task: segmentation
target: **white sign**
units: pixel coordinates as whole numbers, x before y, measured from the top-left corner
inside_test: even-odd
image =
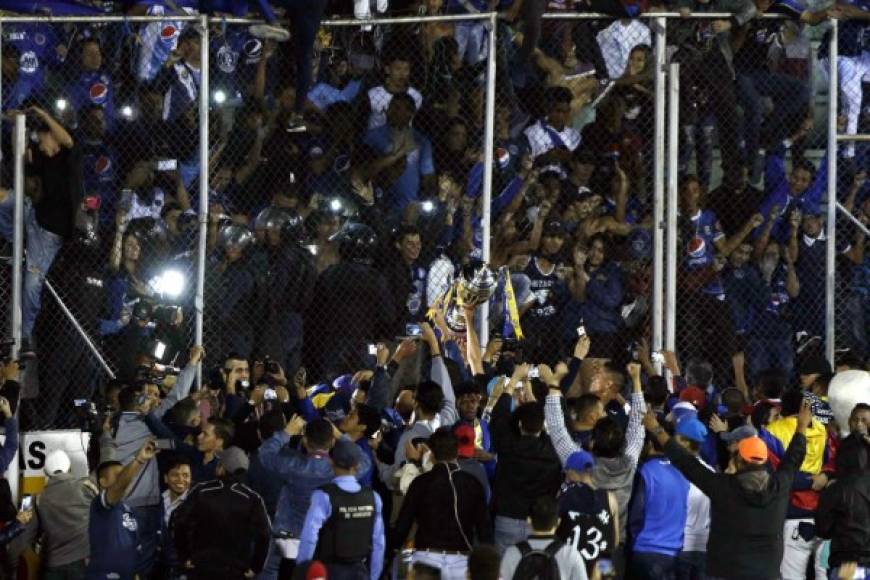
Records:
[[[44,476],[44,469],[46,457],[52,452],[59,449],[65,451],[71,460],[71,473],[79,477],[85,477],[89,473],[86,455],[90,437],[90,433],[74,430],[58,430],[54,431],[34,431],[21,434],[20,449],[22,455],[23,477],[35,477]]]

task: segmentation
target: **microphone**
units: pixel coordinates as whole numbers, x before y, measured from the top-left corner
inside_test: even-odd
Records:
[[[306,580],[326,580],[328,577],[326,568],[322,562],[316,560],[311,562],[308,568],[305,576]]]

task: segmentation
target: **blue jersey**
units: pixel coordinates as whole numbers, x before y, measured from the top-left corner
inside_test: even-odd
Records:
[[[131,508],[123,502],[108,504],[105,489],[91,504],[89,524],[89,538],[91,551],[87,569],[87,578],[92,579],[132,579],[135,574],[136,563],[141,551],[137,520]]]
[[[211,44],[213,64],[211,84],[214,89],[219,89],[226,92],[228,100],[232,102],[239,102],[245,95],[247,86],[253,81],[257,65],[263,57],[263,44],[261,40],[253,37],[246,30],[236,26],[228,28],[223,37],[212,39]]]
[[[172,52],[176,49],[180,35],[186,23],[182,21],[171,20],[153,22],[143,25],[139,31],[139,52],[136,73],[138,81],[150,82],[154,80],[160,72]],[[153,16],[163,16],[169,13],[161,3],[155,3],[147,8],[147,14]],[[191,14],[195,12],[192,8],[184,8],[185,12]],[[181,8],[185,3],[179,0],[178,4]]]
[[[865,51],[870,50],[870,33],[865,21],[857,19],[848,19],[839,21],[838,30],[838,55],[843,56],[859,56]],[[819,57],[823,58],[828,56],[828,49],[830,42],[830,30],[824,36],[819,48]],[[845,0],[844,3],[854,6],[864,11],[870,11],[870,0]]]
[[[184,61],[180,61],[164,72],[162,84],[168,88],[164,94],[163,121],[175,121],[187,112],[189,108],[197,104],[199,97],[199,90],[201,79],[201,71],[193,67]]]
[[[715,261],[716,249],[715,243],[725,237],[721,227],[714,212],[710,210],[700,210],[697,214],[690,218],[691,229],[688,233],[686,253],[684,266],[687,271],[695,271],[712,267]],[[717,278],[702,290],[706,293],[724,297],[724,289],[721,279]]]
[[[4,107],[13,107],[20,106],[27,98],[35,95],[43,89],[45,84],[45,70],[47,65],[58,63],[57,51],[58,40],[55,30],[52,25],[41,23],[9,23],[4,26],[3,33],[4,43],[15,47],[19,54],[17,79],[11,89],[11,93],[7,99],[7,87],[4,86]]]
[[[80,114],[86,108],[92,106],[98,106],[104,109],[106,124],[111,127],[114,117],[114,88],[111,78],[107,73],[98,71],[83,72],[75,82],[66,89],[71,104]]]
[[[117,198],[118,166],[116,151],[104,140],[89,140],[80,137],[77,141],[81,145],[82,157],[82,183],[84,194],[97,196],[101,197],[100,216],[101,225],[110,226],[114,215]]]

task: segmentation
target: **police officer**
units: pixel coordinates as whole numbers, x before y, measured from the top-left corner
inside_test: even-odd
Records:
[[[317,279],[308,316],[308,320],[317,320],[318,324],[306,334],[306,360],[312,375],[319,377],[320,373],[341,374],[362,368],[367,344],[394,334],[396,312],[393,298],[383,275],[372,266],[374,252],[378,245],[377,237],[371,227],[358,223],[349,222],[330,239],[339,243],[340,262],[326,269]]]
[[[213,265],[208,270],[207,275],[212,283],[206,285],[212,300],[206,300],[207,313],[211,322],[219,331],[212,334],[219,343],[213,346],[213,352],[228,353],[234,352],[247,356],[254,350],[254,305],[256,298],[255,272],[250,257],[250,250],[255,238],[250,230],[241,225],[229,224],[219,230],[217,238],[217,249]]]
[[[297,560],[301,563],[316,559],[326,564],[330,579],[377,580],[382,572],[385,543],[381,499],[372,489],[360,486],[355,475],[363,453],[357,445],[347,439],[338,439],[329,454],[336,476],[332,482],[314,491],[301,536]]]
[[[259,303],[265,306],[261,313],[264,317],[259,351],[280,362],[286,373],[293,376],[301,363],[303,340],[303,314],[310,304],[317,274],[313,255],[304,247],[308,238],[302,217],[283,209],[276,209],[277,219],[268,221],[266,227],[268,266],[265,278],[261,280],[261,299]]]

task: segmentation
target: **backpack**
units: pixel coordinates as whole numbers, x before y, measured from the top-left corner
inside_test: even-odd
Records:
[[[564,545],[561,540],[555,539],[543,550],[533,550],[527,540],[516,544],[521,554],[521,559],[513,575],[513,580],[557,580],[562,577],[555,556]]]

